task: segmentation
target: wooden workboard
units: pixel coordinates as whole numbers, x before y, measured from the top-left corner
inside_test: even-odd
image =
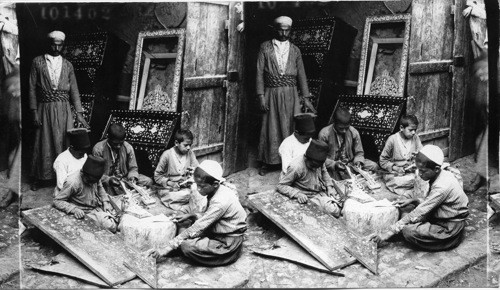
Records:
[[[355,258],[348,253],[345,248],[355,244],[360,238],[345,227],[341,222],[332,216],[322,213],[313,203],[301,204],[283,195],[274,190],[270,190],[262,193],[252,195],[248,197],[251,204],[284,231],[314,257],[331,271],[344,267],[351,264]]]
[[[114,286],[128,281],[136,277],[135,273],[125,267],[124,262],[129,261],[134,261],[134,264],[148,265],[150,273],[156,273],[156,265],[148,262],[151,258],[140,254],[125,244],[125,242],[117,236],[107,230],[100,228],[96,225],[87,217],[81,220],[77,219],[72,215],[69,215],[50,206],[45,206],[23,212],[23,216],[32,224],[41,230],[65,249],[74,257],[110,286]]]
[[[65,252],[62,252],[53,258],[50,264],[44,265],[29,265],[30,268],[44,272],[52,273],[58,275],[62,275],[70,277],[76,279],[81,280],[88,283],[102,287],[106,287],[109,285],[103,281],[93,273],[86,267],[74,258]]]
[[[265,250],[261,250],[257,249],[253,250],[253,253],[263,256],[285,260],[309,268],[322,272],[337,276],[345,276],[344,274],[337,272],[331,271],[313,257],[299,245],[294,241],[285,236],[279,240],[274,244],[272,248]],[[352,262],[353,263],[356,261],[353,257]]]

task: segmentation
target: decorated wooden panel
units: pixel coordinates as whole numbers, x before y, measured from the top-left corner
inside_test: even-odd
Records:
[[[274,244],[271,249],[263,250],[253,250],[253,253],[263,256],[285,260],[309,268],[322,272],[338,276],[344,277],[345,275],[341,273],[328,270],[326,267],[313,257],[305,250],[299,245],[295,242],[287,237],[283,237]],[[357,260],[352,257],[352,264]]]
[[[180,87],[182,65],[184,52],[185,32],[183,28],[149,31],[142,31],[138,34],[131,91],[131,100],[129,106],[129,110],[157,110],[176,111]]]
[[[349,110],[351,114],[351,125],[357,128],[361,128],[388,131],[392,132],[396,127],[399,118],[406,100],[404,98],[388,96],[370,95],[341,95],[335,107],[335,111],[339,107],[343,107]],[[330,119],[331,124],[333,121],[333,113]]]
[[[67,59],[76,67],[97,67],[101,65],[103,60],[107,41],[107,34],[102,32],[95,32],[97,33],[77,34],[73,34],[67,35],[62,55]]]
[[[398,14],[395,15],[371,16],[367,17],[364,29],[362,48],[358,77],[358,82],[357,93],[374,95],[378,94],[404,97],[405,86],[408,57],[410,33],[410,14]],[[373,91],[370,86],[374,86]]]
[[[75,66],[74,69],[76,80],[77,78],[78,87],[80,94],[95,94],[95,84],[97,71],[99,67],[81,67]]]
[[[108,37],[106,33],[99,32],[97,33],[75,34],[67,35],[62,54],[66,59],[72,63],[77,81],[79,91],[85,120],[90,124],[95,98],[95,82],[97,70],[100,68],[103,62]],[[74,117],[74,126],[77,126],[75,110],[72,105],[72,109]]]
[[[365,150],[375,145],[376,150],[367,155],[376,154],[378,156],[382,150],[388,137],[395,131],[406,100],[407,99],[395,96],[365,95],[341,95],[330,118],[329,124],[333,123],[333,115],[336,109],[340,107],[346,108],[351,114],[351,125],[358,129],[362,138],[363,146]],[[371,159],[375,156],[369,156]]]
[[[135,274],[123,265],[124,261],[136,259],[144,259],[137,252],[126,245],[119,237],[108,231],[100,228],[96,225],[88,218],[80,220],[75,218],[73,215],[69,215],[50,206],[46,206],[26,211],[23,212],[24,217],[32,224],[38,228],[69,252],[69,253],[86,266],[95,274],[110,286],[120,284],[135,278]]]
[[[304,52],[311,50],[314,51],[322,51],[327,52],[330,48],[336,22],[335,18],[316,18],[312,19],[307,19],[295,21],[290,36],[290,41],[296,45]]]
[[[81,94],[80,96],[81,100],[81,104],[83,109],[83,115],[85,120],[90,124],[94,102],[95,100],[95,95],[91,94]],[[73,113],[74,126],[78,128],[78,124],[76,118],[76,111],[73,105],[71,103],[71,109]]]
[[[313,106],[316,108],[318,107],[318,103],[321,92],[322,87],[322,83],[323,83],[321,79],[316,79],[308,78],[307,80],[309,91],[311,95],[309,99]],[[309,112],[309,110],[302,103],[302,110],[305,112]],[[302,92],[299,92],[300,95],[302,95]]]
[[[377,245],[374,241],[369,241],[368,238],[358,239],[357,243],[350,245],[345,247],[345,250],[351,254],[367,268],[376,275],[378,275],[378,258]]]
[[[324,66],[324,62],[326,57],[326,52],[304,52],[303,54],[302,52],[302,57],[307,78],[311,78],[316,79],[321,78]]]
[[[345,251],[344,247],[352,245],[358,241],[359,237],[347,229],[343,223],[332,216],[323,213],[314,205],[310,203],[302,204],[283,195],[274,190],[270,190],[265,192],[249,196],[249,200],[251,204],[288,234],[294,240],[299,244],[326,267],[330,270],[333,270],[341,268],[352,263],[352,257]]]
[[[130,143],[134,148],[136,152],[137,162],[141,171],[141,163],[144,164],[146,157],[148,165],[155,169],[159,158],[170,142],[172,136],[179,125],[181,113],[160,111],[128,110],[112,110],[111,115],[103,132],[102,139],[106,137],[107,131],[110,124],[115,123],[121,123],[124,127],[126,131],[126,141]]]
[[[143,252],[139,254],[143,256],[143,259],[130,259],[125,261],[124,264],[125,266],[138,275],[138,277],[154,289],[158,288],[157,287],[157,275],[156,258],[149,257],[147,252]]]
[[[353,42],[357,32],[355,28],[338,18],[332,17],[325,18],[313,18],[294,21],[293,27],[289,40],[300,48],[310,91],[313,96],[311,100],[317,111],[317,117],[315,122],[318,130],[327,125],[330,116],[333,109],[339,93],[344,93],[343,88],[344,78]],[[302,112],[309,112],[303,105]]]
[[[64,251],[53,258],[50,264],[44,265],[33,264],[28,267],[44,272],[52,273],[58,275],[62,275],[87,282],[88,283],[104,288],[109,285],[106,283],[92,272],[84,265]]]

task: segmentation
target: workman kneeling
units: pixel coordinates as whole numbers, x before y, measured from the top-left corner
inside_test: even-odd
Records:
[[[183,254],[202,265],[213,266],[227,265],[234,262],[241,256],[243,245],[243,234],[247,228],[246,220],[247,216],[245,211],[239,201],[237,192],[224,184],[225,179],[222,176],[223,171],[218,162],[211,160],[205,160],[194,170],[194,179],[200,194],[207,197],[208,201],[208,206],[205,212],[201,214],[186,214],[176,219],[177,224],[190,219],[196,220],[193,224],[169,242],[167,247],[152,250],[147,254],[157,258],[165,256],[175,249],[180,248]]]

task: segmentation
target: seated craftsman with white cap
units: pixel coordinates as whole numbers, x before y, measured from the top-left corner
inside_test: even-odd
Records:
[[[222,176],[223,171],[218,162],[210,160],[205,160],[194,170],[194,178],[200,195],[207,196],[208,202],[208,209],[202,214],[189,214],[176,217],[175,220],[178,224],[188,219],[196,219],[193,225],[189,227],[173,239],[168,242],[169,246],[163,248],[151,250],[148,254],[156,258],[165,256],[175,249],[180,248],[183,254],[202,265],[211,266],[217,266],[226,265],[234,262],[241,256],[243,245],[243,234],[247,228],[246,220],[247,216],[245,211],[239,201],[237,192],[223,184],[225,180]]]
[[[419,152],[416,157],[416,162],[419,176],[424,180],[429,182],[429,191],[427,195],[424,199],[406,199],[395,202],[396,207],[402,207],[413,204],[417,207],[395,224],[391,226],[389,230],[379,235],[374,234],[369,238],[377,242],[385,241],[401,231],[406,241],[422,249],[430,251],[439,251],[451,249],[459,245],[462,239],[463,231],[465,227],[465,220],[469,213],[468,208],[468,198],[464,192],[459,181],[452,172],[442,169],[443,165],[444,157],[442,150],[438,147],[434,145],[426,145]]]

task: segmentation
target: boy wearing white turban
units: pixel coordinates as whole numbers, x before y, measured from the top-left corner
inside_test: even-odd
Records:
[[[417,207],[395,224],[391,226],[389,230],[379,235],[372,235],[371,239],[377,242],[385,241],[401,231],[406,241],[422,249],[430,251],[439,251],[451,249],[459,245],[462,240],[463,231],[465,227],[465,220],[469,213],[468,208],[468,198],[464,192],[458,180],[452,172],[442,169],[444,158],[442,150],[438,147],[434,145],[426,145],[419,152],[416,157],[416,163],[419,175],[424,181],[429,181],[430,187],[428,194],[424,199],[406,199],[394,202],[397,207],[403,207],[412,204]]]
[[[31,172],[33,179],[32,190],[37,190],[39,180],[52,180],[56,178],[55,174],[52,168],[53,163],[59,154],[66,150],[68,144],[65,132],[73,128],[73,114],[70,106],[70,102],[74,105],[78,122],[87,128],[89,127],[83,116],[83,112],[75,74],[72,64],[61,56],[65,38],[64,32],[54,31],[48,34],[48,52],[33,59],[29,80],[29,106],[32,113],[33,123],[35,127],[33,154]]]
[[[217,266],[226,265],[234,262],[241,256],[243,245],[243,234],[247,228],[246,219],[247,215],[239,201],[237,192],[223,184],[225,180],[222,176],[222,169],[218,162],[210,160],[205,160],[195,169],[194,178],[200,194],[207,197],[208,201],[208,206],[206,210],[202,215],[194,214],[189,214],[176,217],[175,222],[180,223],[190,219],[196,220],[193,224],[169,242],[167,247],[152,250],[147,254],[157,258],[165,256],[175,249],[180,248],[183,254],[202,265],[211,266]]]

